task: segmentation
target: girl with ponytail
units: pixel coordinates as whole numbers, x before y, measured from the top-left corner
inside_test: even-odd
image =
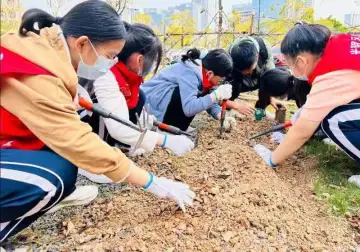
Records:
[[[175,126],[183,130],[187,130],[195,115],[206,110],[216,119],[220,119],[221,109],[218,103],[231,97],[232,88],[230,84],[221,85],[217,89],[216,87],[232,70],[232,61],[230,56],[222,49],[211,50],[200,60],[201,52],[197,49],[190,49],[182,57],[181,61],[172,65],[167,67],[154,77],[145,83],[142,87],[146,95],[151,111],[160,122]],[[227,120],[226,125],[230,125],[230,116]]]

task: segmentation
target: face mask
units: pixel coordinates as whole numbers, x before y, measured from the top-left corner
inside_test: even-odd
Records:
[[[79,63],[77,71],[77,76],[83,78],[90,80],[95,80],[109,71],[110,68],[115,64],[116,64],[116,60],[112,59],[108,59],[103,56],[99,55],[90,40],[90,45],[91,45],[98,58],[94,65],[92,66],[87,65],[83,60],[80,53],[80,57],[81,61]]]

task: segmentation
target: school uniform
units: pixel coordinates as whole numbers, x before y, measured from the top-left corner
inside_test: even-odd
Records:
[[[147,101],[150,105],[150,109],[157,119],[162,122],[179,128],[186,131],[196,114],[206,110],[214,119],[221,113],[221,109],[217,102],[213,102],[209,94],[212,89],[212,87],[207,78],[205,71],[201,65],[201,63],[198,59],[199,66],[190,61],[179,62],[167,67],[155,76],[143,84],[141,88],[146,94]]]
[[[346,153],[353,159],[360,163],[360,36],[345,34],[331,37],[325,49],[321,59],[315,68],[312,74],[309,78],[309,83],[311,86],[311,90],[303,109],[300,116],[312,121],[321,122],[321,126],[324,133],[332,140]]]
[[[74,191],[77,172],[77,167],[82,167],[91,173],[104,174],[114,181],[123,180],[128,175],[131,163],[123,153],[99,140],[98,136],[92,132],[90,126],[80,121],[73,102],[77,94],[77,78],[76,73],[72,65],[66,41],[59,26],[55,25],[50,28],[45,28],[40,31],[40,35],[30,32],[24,37],[14,33],[9,33],[1,37],[0,62],[1,79],[0,108],[1,117],[0,146],[1,150],[0,187],[0,242],[26,227]]]

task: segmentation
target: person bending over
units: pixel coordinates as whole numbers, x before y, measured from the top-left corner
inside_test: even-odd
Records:
[[[232,87],[229,83],[216,88],[219,82],[223,80],[232,70],[232,61],[230,56],[222,49],[216,49],[208,52],[206,56],[201,60],[199,59],[200,55],[200,51],[196,49],[190,49],[186,54],[182,56],[182,60],[179,62],[167,67],[150,80],[146,81],[142,87],[149,102],[152,113],[162,122],[168,124],[175,126],[183,130],[187,130],[195,115],[206,110],[216,119],[220,119],[221,109],[218,103],[231,97]],[[234,118],[227,117],[225,124],[229,126],[235,123]]]

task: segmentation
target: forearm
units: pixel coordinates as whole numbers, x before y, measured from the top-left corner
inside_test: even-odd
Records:
[[[286,160],[286,159],[290,157],[297,151],[310,139],[311,135],[309,136],[298,134],[297,130],[290,129],[290,131],[286,134],[284,139],[280,144],[277,149],[273,152],[272,157],[272,162],[275,164],[279,164]]]
[[[139,186],[143,187],[144,186],[149,182],[150,178],[149,172],[137,166],[133,163],[131,165],[130,173],[126,180],[129,183]]]
[[[272,154],[272,162],[275,164],[279,164],[281,163],[292,155],[304,145],[311,137],[320,124],[319,122],[314,122],[300,117],[286,135],[285,138],[278,147]]]

